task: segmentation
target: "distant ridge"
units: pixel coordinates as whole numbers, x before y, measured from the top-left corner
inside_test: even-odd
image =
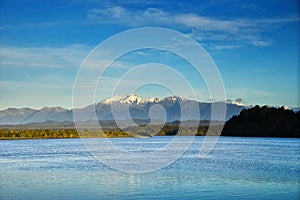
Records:
[[[129,107],[130,119],[137,119],[146,120],[150,119],[149,112],[153,105],[158,105],[164,108],[166,113],[166,120],[169,122],[179,120],[209,120],[210,118],[212,105],[219,106],[226,106],[226,120],[230,119],[233,115],[239,114],[246,106],[242,105],[238,105],[234,103],[218,102],[206,103],[208,102],[199,102],[179,96],[172,96],[160,99],[155,97],[147,98],[142,98],[134,94],[128,94],[124,95],[118,95],[100,102],[94,105],[90,105],[83,108],[77,108],[76,110],[82,114],[79,120],[82,121],[87,121],[93,119],[93,108],[95,107],[98,120],[112,120],[116,119],[112,112],[112,107],[118,111],[117,116],[117,120],[128,120],[128,117],[124,112],[123,109]],[[44,107],[40,110],[28,108],[23,108],[19,109],[15,108],[10,108],[0,111],[0,124],[2,125],[6,124],[11,125],[33,123],[37,123],[49,121],[58,122],[69,121],[73,121],[73,109],[65,109],[61,107]],[[182,105],[187,110],[189,114],[186,118],[182,119],[180,109]],[[154,117],[158,120],[165,120],[163,116],[158,112]],[[195,108],[195,106],[199,106],[200,115]],[[211,119],[214,120],[221,120],[219,119]]]

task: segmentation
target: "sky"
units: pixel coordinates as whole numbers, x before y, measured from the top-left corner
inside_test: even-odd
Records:
[[[45,106],[61,106],[67,108],[72,108],[73,89],[81,65],[93,49],[111,37],[124,31],[136,28],[151,27],[165,28],[177,31],[190,37],[201,45],[206,51],[217,67],[223,82],[226,94],[226,99],[234,100],[240,97],[247,105],[269,105],[299,107],[300,101],[299,20],[299,12],[300,4],[298,0],[267,0],[263,1],[257,0],[177,1],[168,0],[164,1],[146,1],[130,0],[126,1],[64,0],[60,1],[14,0],[0,0],[0,109],[28,107],[39,109]],[[143,97],[163,97],[171,95],[176,95],[194,98],[175,77],[179,75],[185,79],[194,90],[199,101],[208,101],[211,97],[202,75],[197,74],[189,62],[171,52],[154,49],[140,49],[117,58],[99,79],[90,82],[96,86],[94,102],[97,102],[118,94],[135,93]],[[150,84],[149,77],[167,79],[172,82],[171,86],[178,89],[175,94],[167,85],[163,86],[155,83]],[[95,60],[95,65],[92,70],[96,71],[104,67],[101,60]],[[119,43],[120,48],[134,42],[137,38]],[[92,103],[85,100],[85,96],[81,95],[82,105]],[[133,70],[140,65],[146,65],[143,70]],[[181,43],[174,43],[180,48]],[[143,80],[149,81],[143,85]],[[157,63],[162,65],[157,68]],[[101,59],[105,59],[104,53]],[[91,77],[85,76],[87,80]]]

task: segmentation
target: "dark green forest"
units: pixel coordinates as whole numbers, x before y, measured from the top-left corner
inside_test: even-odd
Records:
[[[240,114],[231,118],[231,119],[227,121],[224,127],[222,132],[222,136],[232,136],[255,137],[283,137],[300,138],[300,112],[295,112],[291,110],[285,109],[283,107],[279,108],[275,108],[264,106],[256,106],[250,109],[246,109],[242,110]]]

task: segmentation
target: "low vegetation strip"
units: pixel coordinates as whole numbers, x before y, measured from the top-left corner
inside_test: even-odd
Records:
[[[0,139],[27,139],[50,138],[79,138],[79,136],[82,138],[100,138],[123,137],[142,137],[163,136],[173,136],[177,135],[186,136],[205,136],[209,126],[201,126],[197,127],[185,126],[181,127],[176,125],[163,125],[165,126],[157,125],[153,125],[149,126],[145,125],[139,125],[141,126],[128,127],[124,131],[117,129],[102,130],[92,129],[83,129],[79,130],[73,129],[19,129],[5,128],[0,129]]]
[[[79,130],[79,135],[77,130],[75,129],[0,129],[0,139],[27,139],[60,138],[79,138],[80,133],[80,137],[89,138],[121,137],[131,137],[131,135],[125,132],[117,130],[95,130],[89,129],[83,130]]]

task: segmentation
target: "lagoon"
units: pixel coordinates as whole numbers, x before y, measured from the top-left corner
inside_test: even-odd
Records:
[[[163,169],[147,173],[125,173],[110,168],[103,164],[93,157],[83,144],[81,139],[48,139],[26,140],[0,140],[0,180],[0,199],[140,199],[300,199],[300,139],[278,138],[253,138],[231,137],[220,137],[213,150],[204,158],[198,158],[199,149],[205,137],[195,137],[194,141],[186,152],[176,161]],[[145,151],[154,150],[169,143],[174,137],[154,137],[150,138],[110,138],[113,143],[129,151]],[[83,139],[93,141],[103,140],[103,138]]]

